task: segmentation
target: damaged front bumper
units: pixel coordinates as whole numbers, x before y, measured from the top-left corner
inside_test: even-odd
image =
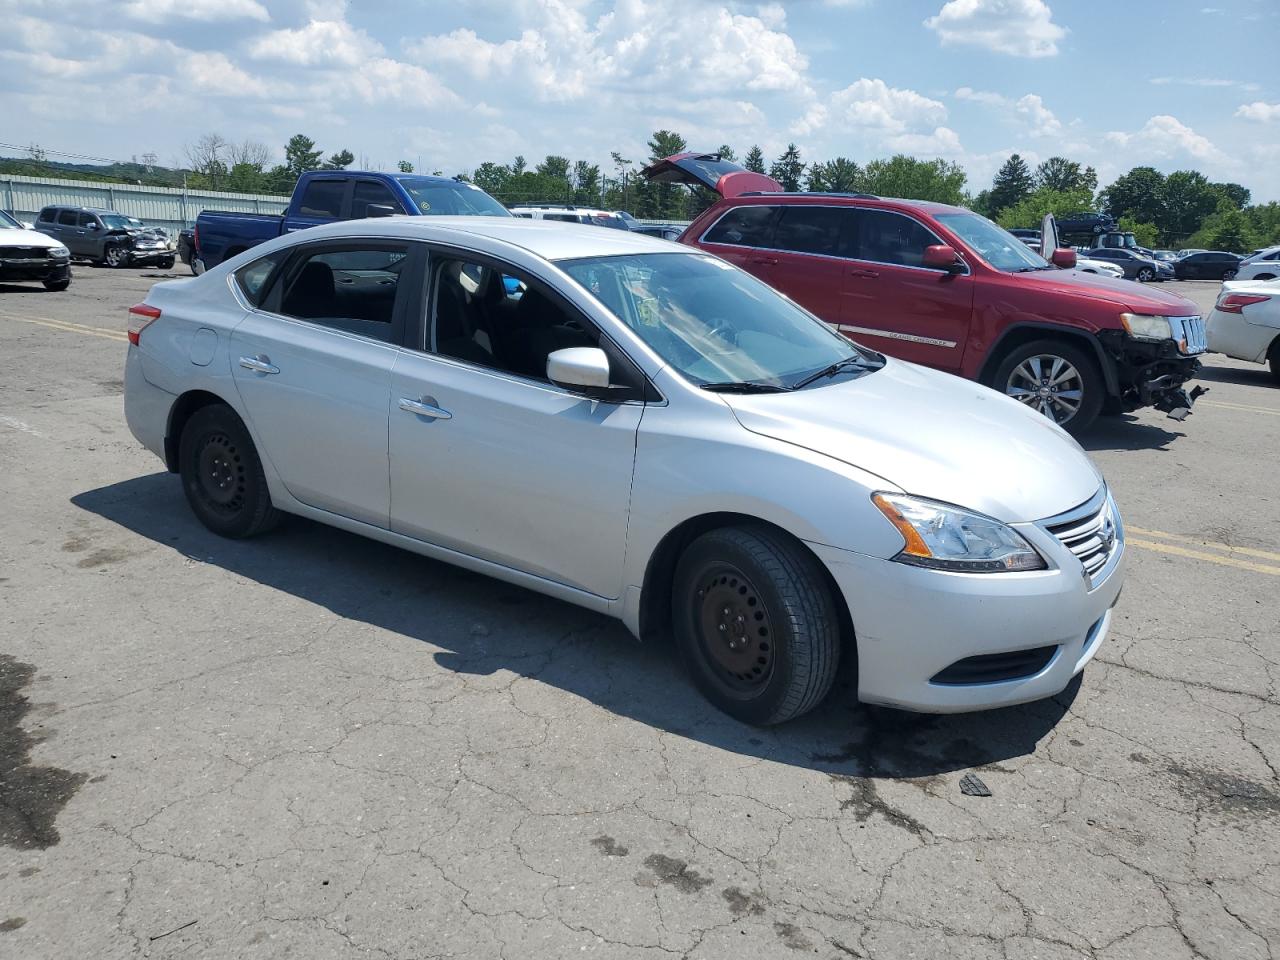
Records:
[[[1186,341],[1165,340],[1157,341],[1138,340],[1118,331],[1110,331],[1102,337],[1104,348],[1114,363],[1119,404],[1124,413],[1144,407],[1153,407],[1180,421],[1188,416],[1196,399],[1208,390],[1202,386],[1196,386],[1188,391],[1185,386],[1201,369],[1200,356],[1203,350],[1188,354]]]

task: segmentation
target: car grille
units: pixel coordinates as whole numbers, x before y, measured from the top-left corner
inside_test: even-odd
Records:
[[[1178,344],[1181,353],[1185,355],[1196,355],[1206,352],[1207,348],[1206,328],[1203,318],[1199,316],[1170,317],[1174,339]]]
[[[42,261],[48,259],[48,248],[41,246],[0,246],[0,259],[7,260],[38,260]]]
[[[1096,497],[1080,508],[1046,522],[1045,528],[1063,544],[1081,563],[1090,580],[1094,581],[1107,564],[1120,541],[1120,530],[1110,496],[1104,492],[1100,498]]]

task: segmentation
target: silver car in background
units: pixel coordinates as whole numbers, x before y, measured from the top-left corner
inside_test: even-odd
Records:
[[[842,659],[854,663],[860,700],[924,711],[965,711],[1039,699],[1062,691],[1104,642],[1123,579],[1124,541],[1119,515],[1101,475],[1075,441],[1047,419],[993,390],[861,349],[747,273],[705,253],[627,232],[525,220],[438,217],[356,221],[315,228],[270,241],[196,278],[158,284],[132,312],[126,371],[126,415],[133,434],[179,476],[196,517],[216,533],[239,538],[269,529],[283,512],[304,516],[524,586],[620,618],[638,638],[671,631],[696,685],[722,710],[748,723],[775,724],[810,710],[828,694]]]

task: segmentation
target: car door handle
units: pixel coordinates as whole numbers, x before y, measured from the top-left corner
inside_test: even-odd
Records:
[[[452,414],[436,405],[433,398],[428,397],[418,400],[401,397],[398,402],[399,408],[404,411],[435,420],[451,420]]]
[[[243,368],[256,372],[266,374],[278,374],[280,371],[278,367],[270,363],[267,357],[261,355],[257,356],[241,356],[239,359],[239,365]]]
[[[878,278],[879,274],[878,271],[870,270],[862,268],[854,268],[850,270],[850,275],[856,277],[872,279]]]
[[[757,265],[778,265],[778,259],[770,257],[757,257],[750,260],[751,263]]]

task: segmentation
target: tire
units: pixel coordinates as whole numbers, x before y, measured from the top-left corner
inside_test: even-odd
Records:
[[[167,271],[172,269],[175,265],[175,258],[169,257],[158,262],[157,267],[161,270]]]
[[[1254,279],[1259,280],[1270,280],[1275,279],[1275,275],[1268,273],[1257,275]]]
[[[121,268],[128,265],[128,255],[126,250],[122,247],[118,245],[111,245],[105,248],[103,261],[106,266],[113,268]]]
[[[1144,283],[1153,281],[1155,278],[1155,273],[1151,268],[1143,267],[1138,270],[1135,276],[1135,279]]]
[[[719,709],[742,722],[761,726],[777,724],[809,712],[823,700],[836,678],[840,653],[840,619],[824,572],[814,557],[781,535],[765,527],[752,525],[711,530],[688,546],[677,565],[673,582],[673,628],[682,658],[699,690]]]
[[[211,531],[221,536],[234,539],[249,537],[269,530],[278,523],[281,514],[272,506],[262,466],[246,427],[233,410],[221,403],[199,408],[187,422],[180,438],[179,469],[185,495],[196,517]]]
[[[42,283],[47,291],[55,292],[59,292],[67,290],[71,283],[70,277],[59,280],[45,281]]]
[[[1268,360],[1269,367],[1272,378],[1280,385],[1280,338],[1277,338],[1272,344],[1269,351]]]
[[[1095,358],[1084,349],[1063,341],[1046,339],[1030,342],[1014,348],[999,363],[989,385],[1050,418],[1073,434],[1086,430],[1096,419],[1106,398],[1105,383]],[[1056,364],[1058,360],[1067,364],[1072,373]],[[1055,379],[1054,369],[1059,380],[1057,384],[1043,382]]]
[[[1222,279],[1225,282],[1235,279],[1238,271],[1235,269],[1228,269],[1223,272]]]

